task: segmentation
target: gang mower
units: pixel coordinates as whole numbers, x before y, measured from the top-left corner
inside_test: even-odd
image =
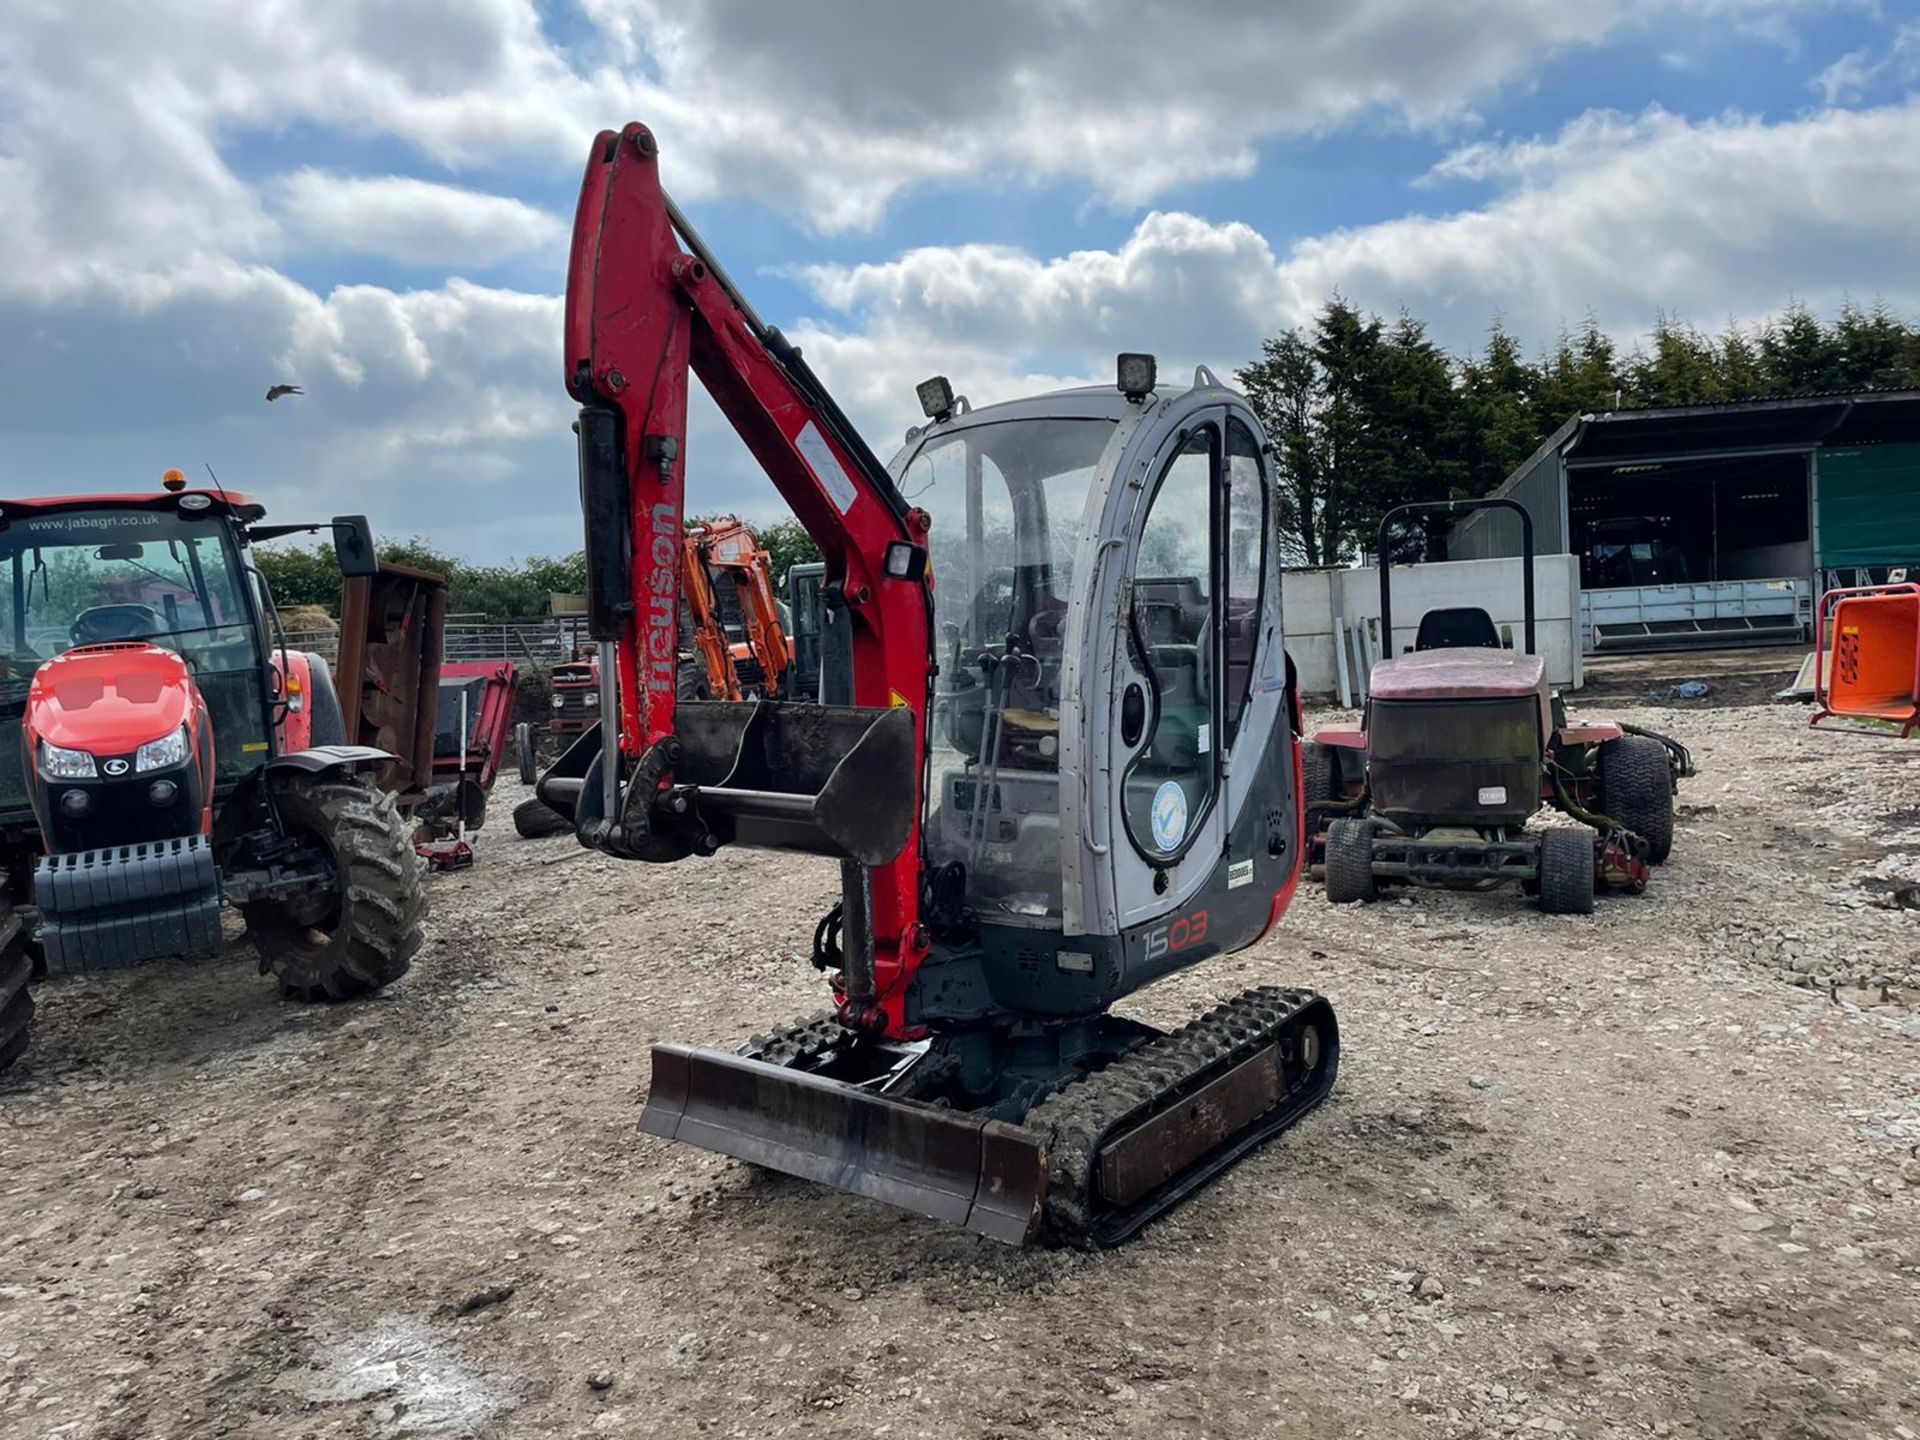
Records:
[[[1340,903],[1372,899],[1382,883],[1476,891],[1518,881],[1547,913],[1590,913],[1597,887],[1638,892],[1671,849],[1676,782],[1693,771],[1686,747],[1659,735],[1615,722],[1570,723],[1537,651],[1531,517],[1517,501],[1500,498],[1409,504],[1387,512],[1379,531],[1380,628],[1386,657],[1371,667],[1363,722],[1317,730],[1304,761],[1313,834],[1329,900]],[[1477,607],[1435,609],[1421,616],[1411,654],[1393,653],[1392,540],[1402,522],[1450,519],[1487,507],[1516,512],[1522,533],[1523,647],[1508,649],[1487,610]],[[1528,827],[1544,804],[1574,819],[1575,826]]]
[[[694,862],[727,846],[803,851],[839,862],[840,901],[809,924],[833,1004],[826,1016],[768,1030],[734,1051],[656,1044],[643,1130],[958,1223],[1003,1242],[1118,1243],[1312,1109],[1335,1081],[1339,1033],[1330,1004],[1304,988],[1261,986],[1166,1034],[1111,1008],[1143,985],[1256,941],[1278,923],[1302,870],[1297,696],[1283,644],[1268,451],[1249,403],[1200,369],[1191,385],[1161,385],[1151,355],[1120,356],[1116,382],[973,410],[939,377],[918,387],[926,418],[889,465],[876,458],[793,345],[761,321],[661,187],[655,137],[639,124],[594,140],[575,223],[565,311],[565,383],[577,403],[591,633],[601,645],[601,721],[539,779],[538,794],[569,817],[581,844],[633,861]],[[823,603],[849,643],[821,691],[850,703],[683,700],[675,684],[689,376],[698,376],[823,552]]]
[[[325,659],[287,649],[266,582],[248,556],[252,543],[323,526],[262,524],[263,506],[232,490],[192,490],[175,470],[157,493],[0,500],[0,728],[14,732],[0,740],[0,1068],[26,1051],[34,979],[127,967],[155,957],[208,951],[220,944],[222,906],[240,910],[261,963],[289,997],[315,999],[363,996],[400,977],[420,944],[425,902],[408,822],[395,802],[420,800],[428,784],[445,593],[439,578],[378,563],[364,517],[336,517],[329,527],[345,579],[339,656],[344,698]]]

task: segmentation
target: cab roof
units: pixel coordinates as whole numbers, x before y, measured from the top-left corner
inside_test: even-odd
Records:
[[[207,513],[228,513],[238,520],[249,523],[261,519],[267,513],[264,505],[245,493],[229,489],[197,489],[174,492],[163,490],[124,494],[106,494],[0,499],[0,518],[31,514],[44,515],[65,511],[107,508],[145,508],[157,510],[178,510],[181,498],[190,495],[204,495],[211,503]]]

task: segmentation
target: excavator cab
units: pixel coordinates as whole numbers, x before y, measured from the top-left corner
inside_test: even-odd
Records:
[[[1251,406],[1201,368],[1190,385],[1160,386],[1150,355],[1121,355],[1115,382],[972,410],[941,377],[919,387],[926,418],[888,465],[876,459],[794,348],[757,317],[659,185],[653,136],[632,125],[595,142],[576,221],[564,353],[579,420],[591,631],[601,644],[602,720],[539,781],[540,797],[572,818],[580,842],[623,858],[670,863],[734,846],[800,850],[839,859],[841,901],[814,923],[814,963],[832,977],[832,1017],[765,1031],[734,1052],[657,1044],[642,1129],[952,1221],[1007,1242],[1117,1243],[1315,1106],[1333,1084],[1339,1042],[1331,1006],[1309,991],[1263,986],[1168,1034],[1111,1013],[1114,1001],[1175,970],[1253,943],[1277,922],[1300,876],[1299,718],[1283,644],[1267,450]],[[701,378],[823,552],[822,608],[839,634],[820,693],[851,703],[684,702],[672,686],[687,374]]]

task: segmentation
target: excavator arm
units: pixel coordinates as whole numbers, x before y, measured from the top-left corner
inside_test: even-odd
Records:
[[[697,528],[683,542],[683,575],[682,596],[687,615],[694,663],[705,676],[706,695],[711,699],[736,702],[741,699],[739,677],[723,621],[719,615],[717,593],[702,557],[702,541]]]
[[[542,793],[572,813],[582,842],[628,858],[669,861],[734,843],[836,854],[843,862],[842,1016],[864,1029],[903,1033],[903,991],[928,946],[919,918],[919,821],[931,664],[927,516],[907,505],[876,458],[792,345],[753,312],[661,186],[656,138],[638,123],[597,136],[586,167],[572,240],[565,312],[565,382],[577,403],[583,510],[586,518],[590,632],[602,651],[602,723],[579,757],[542,781]],[[822,552],[828,588],[850,619],[853,707],[677,704],[675,684],[686,506],[688,376],[697,376]]]

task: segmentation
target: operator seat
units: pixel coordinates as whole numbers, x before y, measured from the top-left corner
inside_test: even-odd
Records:
[[[1502,648],[1499,632],[1488,612],[1480,607],[1456,607],[1436,609],[1426,612],[1420,621],[1414,646],[1415,652],[1449,648]]]

